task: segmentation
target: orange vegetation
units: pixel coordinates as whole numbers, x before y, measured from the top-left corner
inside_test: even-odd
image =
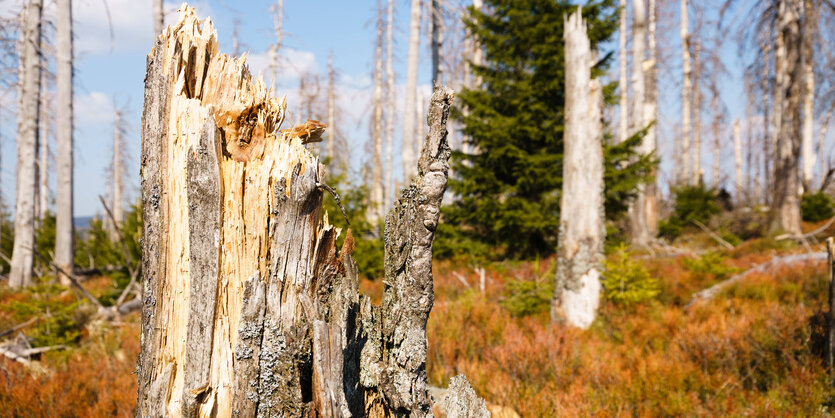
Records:
[[[653,300],[632,307],[617,306],[604,299],[598,319],[588,332],[550,324],[547,309],[525,317],[514,317],[501,301],[508,297],[508,281],[549,280],[553,274],[553,261],[496,264],[487,268],[485,293],[478,291],[478,274],[460,263],[440,262],[435,269],[436,302],[427,328],[430,347],[427,369],[431,385],[445,386],[450,377],[463,372],[489,403],[511,407],[524,417],[555,416],[801,415],[824,415],[831,412],[834,398],[823,363],[824,313],[827,309],[827,278],[822,263],[752,275],[713,299],[684,312],[682,308],[693,293],[726,277],[768,260],[780,250],[747,251],[756,244],[748,244],[742,249],[708,260],[714,264],[700,267],[684,256],[644,256],[646,267],[659,282],[660,294]],[[136,395],[135,364],[138,352],[138,318],[135,313],[116,326],[86,323],[85,331],[66,350],[49,352],[40,359],[45,371],[36,372],[6,359],[0,360],[0,411],[9,416],[74,416],[97,417],[132,416]],[[33,293],[15,294],[0,289],[0,329],[22,322],[19,306],[45,296]],[[362,282],[363,290],[380,298],[380,282]],[[89,285],[98,294],[109,292],[106,279],[98,279]],[[67,291],[50,296],[56,304],[77,300]]]

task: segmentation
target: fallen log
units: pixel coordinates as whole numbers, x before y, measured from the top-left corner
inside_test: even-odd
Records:
[[[764,273],[774,268],[798,263],[802,263],[816,261],[825,261],[827,258],[827,253],[823,252],[795,254],[780,257],[776,257],[769,261],[758,265],[732,277],[694,294],[689,303],[683,308],[686,312],[697,303],[711,299],[722,291],[754,273]]]

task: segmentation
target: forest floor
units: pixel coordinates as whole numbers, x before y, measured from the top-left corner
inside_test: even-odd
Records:
[[[427,366],[430,384],[443,387],[455,375],[464,373],[488,403],[509,407],[525,417],[598,415],[659,416],[697,415],[818,416],[835,412],[835,396],[824,363],[825,315],[828,310],[828,279],[825,262],[817,261],[780,267],[749,275],[709,300],[684,309],[694,293],[780,255],[808,251],[792,242],[761,239],[745,242],[732,250],[715,247],[707,236],[693,235],[675,253],[635,253],[630,256],[657,281],[657,295],[640,303],[622,304],[602,297],[598,320],[586,331],[550,324],[548,307],[554,272],[553,260],[485,264],[484,291],[479,290],[480,275],[474,267],[461,262],[441,261],[435,265],[435,303],[428,325],[429,357]],[[11,416],[64,416],[109,417],[132,416],[136,393],[135,367],[139,348],[138,314],[132,314],[115,323],[89,323],[89,311],[71,293],[56,286],[41,286],[24,293],[13,293],[3,286],[0,290],[0,331],[40,315],[24,332],[36,346],[67,346],[35,357],[29,366],[4,358],[0,362],[0,411]],[[109,277],[98,277],[84,283],[96,296],[117,294]],[[379,300],[380,281],[363,281],[362,289]],[[823,245],[812,245],[814,251],[823,251]]]

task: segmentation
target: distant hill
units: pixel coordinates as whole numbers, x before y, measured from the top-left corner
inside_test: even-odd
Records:
[[[73,220],[73,224],[74,228],[78,231],[83,231],[88,229],[92,220],[96,217],[94,216],[84,216],[82,217],[75,217]]]

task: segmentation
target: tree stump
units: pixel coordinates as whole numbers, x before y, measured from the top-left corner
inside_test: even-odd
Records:
[[[261,80],[251,78],[244,59],[218,54],[217,36],[210,19],[199,21],[191,7],[183,6],[179,22],[163,31],[148,57],[142,127],[141,174],[144,224],[142,254],[143,298],[137,415],[142,416],[423,416],[432,414],[426,388],[426,322],[434,301],[432,274],[432,242],[447,181],[449,152],[446,123],[453,92],[444,86],[434,90],[427,118],[430,127],[418,165],[418,175],[401,194],[385,221],[385,290],[381,307],[358,293],[358,270],[352,257],[353,241],[350,229],[340,250],[335,243],[340,231],[329,224],[321,206],[326,172],[304,143],[321,140],[321,123],[282,130],[287,100],[274,98]]]

